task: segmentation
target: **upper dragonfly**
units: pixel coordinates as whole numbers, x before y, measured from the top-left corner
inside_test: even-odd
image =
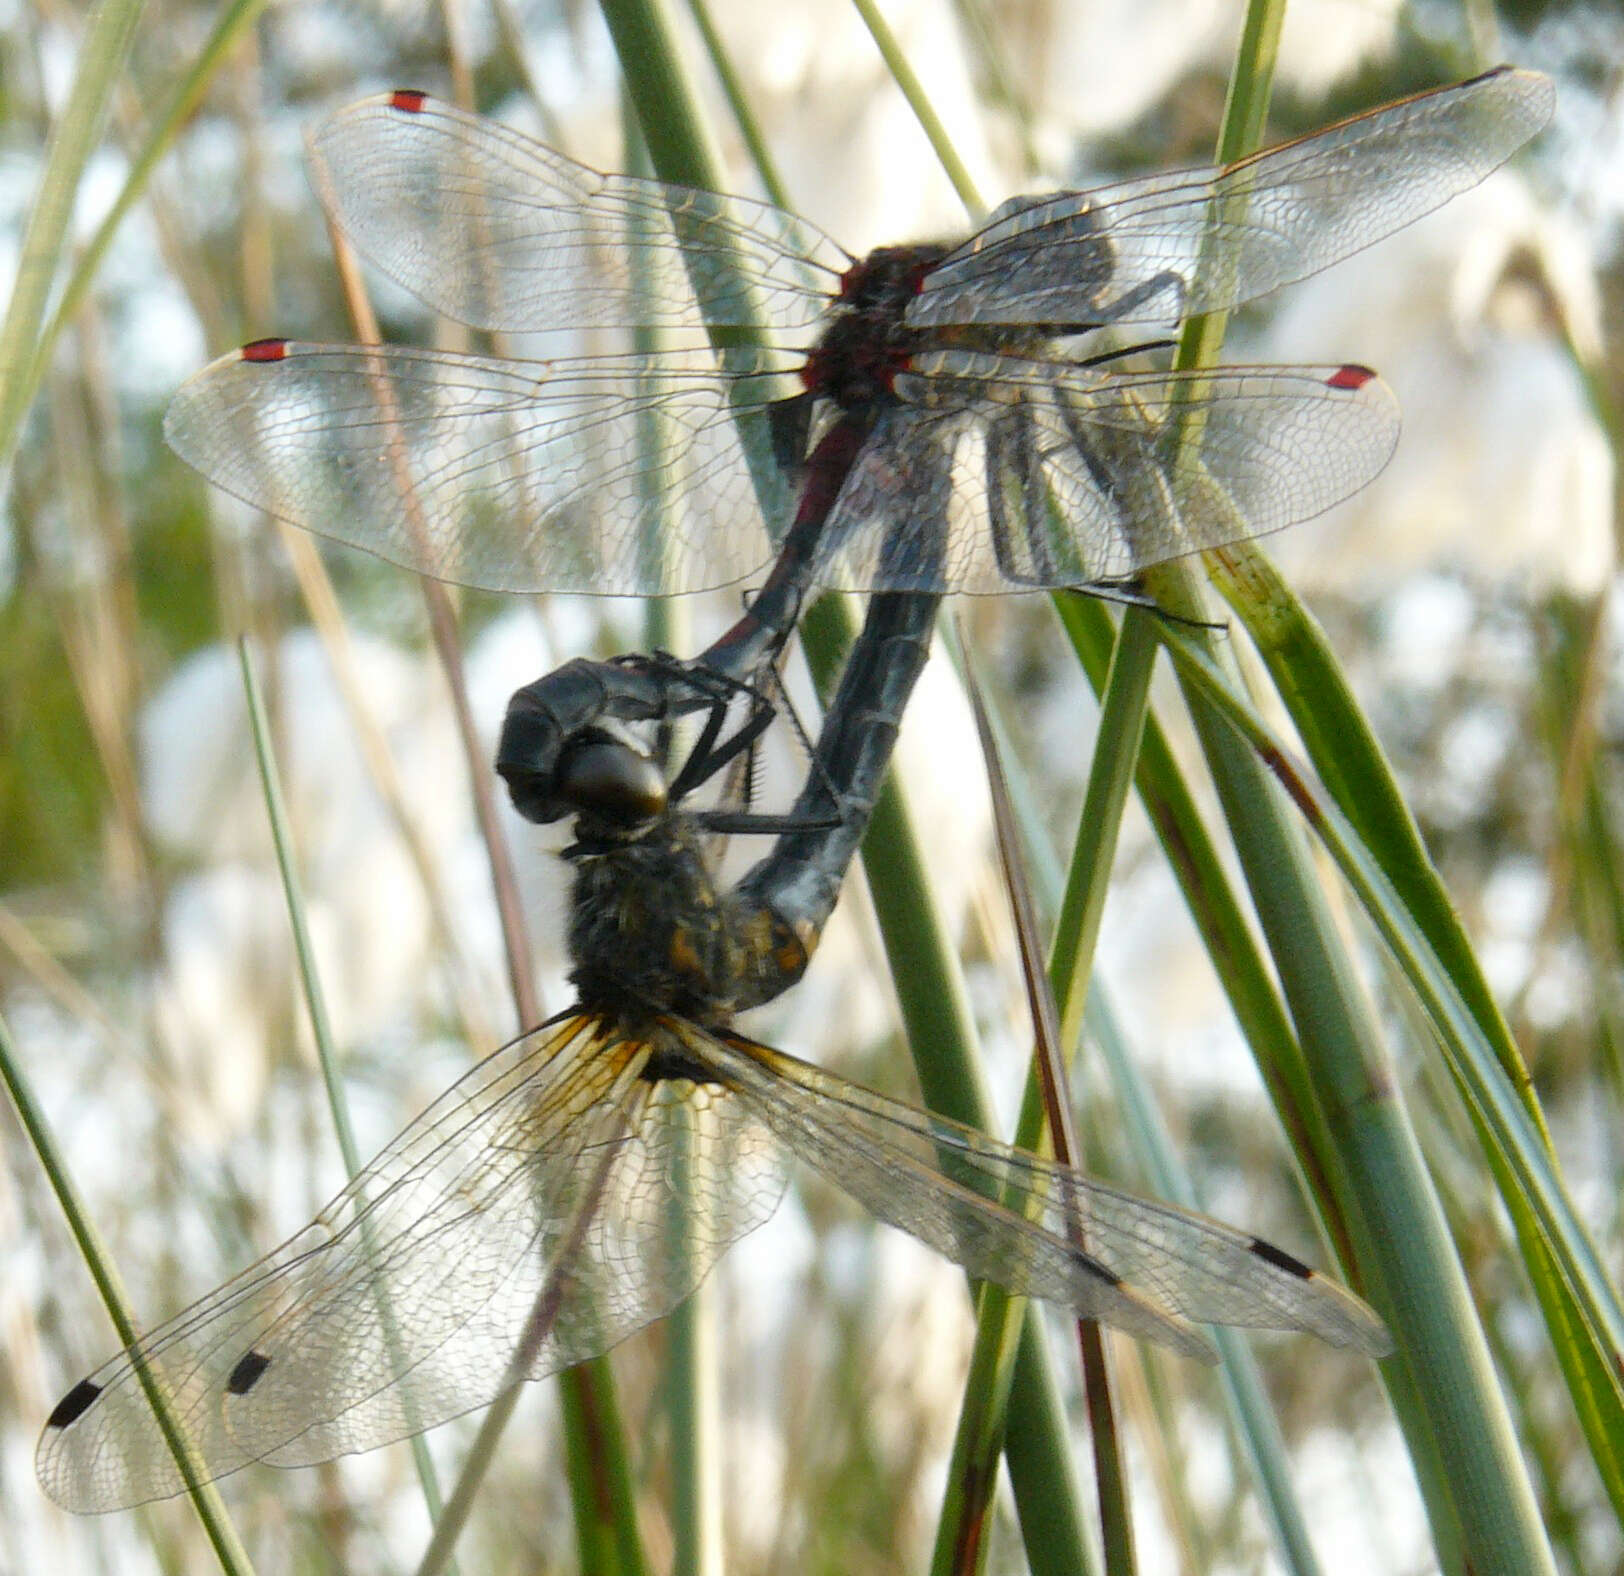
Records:
[[[735,584],[772,560],[797,497],[819,484],[820,444],[846,415],[861,419],[825,476],[809,578],[857,589],[993,591],[1117,583],[1174,556],[1274,531],[1345,499],[1382,469],[1397,439],[1397,406],[1375,374],[1353,365],[1130,372],[1104,365],[1146,328],[1242,303],[1348,256],[1481,181],[1551,118],[1555,91],[1540,73],[1503,68],[1378,109],[1232,165],[1010,200],[964,242],[885,248],[855,260],[808,222],[765,203],[589,169],[507,128],[410,91],[370,98],[337,113],[314,135],[314,151],[346,234],[387,273],[440,312],[488,331],[574,331],[585,354],[538,362],[412,349],[261,341],[212,364],[181,389],[165,420],[170,444],[215,483],[295,523],[440,578],[498,590],[661,594]],[[906,477],[946,477],[928,497],[909,494]]]
[[[687,762],[668,785],[655,760],[613,729],[574,726],[582,687],[607,682],[606,665],[569,664],[514,697],[497,762],[522,809],[541,820],[576,817],[570,945],[579,1004],[487,1058],[408,1126],[307,1229],[71,1388],[49,1418],[36,1455],[41,1484],[70,1510],[107,1510],[181,1492],[183,1481],[142,1383],[160,1385],[207,1478],[250,1464],[307,1465],[402,1438],[488,1402],[507,1388],[598,1354],[678,1305],[729,1246],[773,1214],[797,1157],[873,1211],[984,1277],[1201,1359],[1214,1352],[1190,1320],[1298,1331],[1377,1357],[1392,1349],[1381,1320],[1359,1299],[1274,1246],[1208,1218],[1139,1197],[823,1071],[736,1032],[733,1013],[776,996],[799,977],[861,834],[930,637],[933,598],[876,596],[821,732],[807,787],[786,822],[693,811],[680,797],[735,759],[766,711],[729,736],[722,728],[736,681],[628,658],[624,705],[584,707],[630,721],[645,677],[648,723],[673,687],[694,682],[715,710]],[[778,831],[771,851],[732,888],[718,885],[705,845],[711,830]]]

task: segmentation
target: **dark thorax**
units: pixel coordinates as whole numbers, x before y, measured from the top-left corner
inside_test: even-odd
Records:
[[[708,846],[713,840],[694,817],[675,812],[663,815],[620,842],[579,840],[568,856],[576,869],[569,940],[574,967],[571,976],[583,1006],[613,1015],[632,1029],[661,1014],[677,1014],[713,1028],[725,1025],[733,1013],[782,992],[804,970],[808,952],[789,936],[769,905],[718,884]]]

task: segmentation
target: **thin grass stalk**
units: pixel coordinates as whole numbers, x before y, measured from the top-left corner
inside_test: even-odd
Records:
[[[981,217],[985,208],[967,168],[960,158],[911,65],[874,0],[850,0],[868,30],[889,73],[913,111],[938,160],[960,199],[973,218]]]
[[[446,587],[431,578],[419,576],[433,644],[447,683],[459,739],[469,770],[470,791],[492,875],[512,993],[521,1033],[539,1024],[546,1014],[535,984],[533,954],[511,855],[499,816],[482,743],[469,704],[456,619]],[[329,239],[359,343],[379,344],[380,331],[353,252],[336,223],[336,207],[325,172],[311,150],[311,177],[328,219]],[[402,507],[410,519],[417,519],[417,504],[401,468]],[[385,432],[386,444],[398,445],[398,433]],[[380,407],[387,412],[391,407],[380,385]]]
[[[141,1331],[115,1265],[79,1195],[45,1116],[35,1099],[4,1018],[0,1016],[0,1076],[99,1293],[120,1343],[132,1348],[141,1340]],[[186,1491],[222,1570],[233,1576],[252,1576],[252,1565],[216,1487],[205,1479],[205,1469],[194,1453],[182,1422],[173,1415],[160,1375],[139,1360],[134,1367],[184,1481]]]
[[[328,1107],[348,1179],[353,1182],[362,1167],[307,921],[306,907],[262,695],[246,639],[239,637],[238,650],[250,727],[310,1024],[328,1100]],[[412,1455],[430,1522],[438,1522],[443,1503],[437,1474],[423,1434],[414,1430],[410,1438]],[[403,1370],[403,1357],[388,1288],[381,1282],[375,1289],[396,1374]],[[375,1245],[369,1228],[362,1231],[369,1254]]]
[[[1544,911],[1536,942],[1537,956],[1548,959],[1558,946],[1562,922],[1568,918],[1583,942],[1596,1018],[1594,1038],[1605,1077],[1616,1092],[1624,1065],[1624,1000],[1616,984],[1624,954],[1624,879],[1608,801],[1606,752],[1602,750],[1599,720],[1613,644],[1609,631],[1610,592],[1604,589],[1586,605],[1559,599],[1545,611],[1535,712],[1553,757],[1560,762],[1556,818],[1557,843],[1550,855]],[[1527,1015],[1528,995],[1544,969],[1534,967],[1505,1011],[1515,1036],[1533,1033]]]
[[[1031,100],[1029,82],[1017,72],[1005,55],[1005,38],[998,30],[996,0],[957,0],[954,9],[970,55],[978,67],[978,85],[983,102],[1004,112],[1017,140],[1021,169],[1029,174],[1042,166],[1035,135],[1036,117]]]
[[[716,1282],[707,1275],[667,1318],[667,1385],[672,1486],[673,1576],[721,1576],[725,1568],[722,1513],[721,1409]],[[691,1243],[694,1220],[676,1201],[686,1187],[689,1199],[700,1196],[688,1176],[692,1166],[694,1134],[689,1130],[678,1156],[670,1229]]]
[[[28,371],[29,397],[41,381],[55,343],[66,325],[74,319],[107,251],[129,211],[142,196],[159,161],[167,153],[209,87],[224,57],[238,42],[264,6],[266,0],[235,0],[222,12],[194,62],[157,115],[142,146],[131,165],[120,191],[85,248],[80,252],[52,317],[39,339]]]
[[[1125,621],[1122,639],[1117,644],[1096,746],[1050,965],[1051,986],[1061,1013],[1060,1045],[1069,1053],[1076,1044],[1085,986],[1127,791],[1137,757],[1156,642],[1141,625],[1135,633]],[[975,1502],[974,1493],[991,1494],[996,1449],[1002,1432],[997,1416],[987,1417],[988,1399],[969,1391],[956,1433],[950,1482],[966,1486],[945,1511],[938,1529],[938,1571],[954,1568],[944,1551],[969,1547],[968,1528],[979,1524],[986,1507]],[[1131,1519],[1122,1492],[1124,1477],[1109,1440],[1095,1442],[1096,1474],[1108,1570],[1131,1569]],[[1019,1299],[982,1296],[971,1373],[997,1375],[1010,1345],[1010,1328],[1023,1310]],[[1014,1140],[1022,1147],[1046,1153],[1051,1147],[1036,1066],[1029,1075]]]
[[[41,368],[36,358],[44,313],[62,259],[66,254],[69,225],[83,172],[100,139],[116,85],[126,63],[144,7],[143,0],[99,0],[89,15],[70,93],[51,136],[45,164],[21,242],[12,293],[0,330],[0,479],[6,476],[25,416],[39,387]]]
[[[932,1576],[969,1576],[985,1567],[987,1531],[996,1490],[996,1464],[1009,1443],[1009,1403],[1026,1320],[1034,1314],[1027,1300],[989,1281],[978,1288],[975,1306],[977,1335],[966,1377],[929,1568]],[[1090,1576],[1100,1568],[1094,1549],[1079,1525],[1075,1535],[1087,1562],[1078,1569]]]
[[[132,524],[121,483],[129,458],[120,421],[105,317],[94,309],[82,315],[78,337],[86,390],[81,431],[90,448],[82,470],[95,480],[92,511],[93,539],[104,566],[84,600],[94,624],[102,675],[92,688],[106,714],[95,731],[113,803],[115,879],[120,883],[119,901],[129,903],[141,916],[143,950],[150,956],[158,952],[163,895],[143,816],[133,721],[143,678],[139,601],[136,587]]]
[[[355,1137],[307,919],[307,911],[271,737],[263,695],[246,637],[238,636],[238,654],[248,718],[264,802],[288,912],[290,929],[310,1026],[327,1095],[330,1114],[348,1179],[353,1180],[363,1165]]]
[[[552,111],[531,64],[528,43],[512,0],[493,0],[491,14],[503,49],[532,111],[536,114],[543,141],[555,147],[564,148],[565,142],[557,117]]]
[[[1137,765],[1148,712],[1149,691],[1158,644],[1150,612],[1130,605],[1124,612],[1102,693],[1099,730],[1072,849],[1072,866],[1056,927],[1050,966],[1057,997],[1063,1004],[1062,1043],[1069,1048],[1077,1043],[1123,812]]]
[[[979,1086],[968,1007],[951,945],[930,897],[920,850],[893,774],[882,791],[863,846],[864,862],[927,1103],[943,1113],[986,1128],[988,1108]],[[1083,1526],[1064,1415],[1042,1325],[1029,1310],[1015,1362],[1010,1406],[1011,1436],[1005,1447],[1030,1562],[1037,1573],[1087,1570]],[[657,173],[666,181],[717,189],[721,183],[661,8],[654,0],[603,0],[602,5]],[[825,690],[854,629],[850,613],[836,598],[824,597],[802,622],[802,639],[815,675]],[[763,503],[767,520],[777,518]]]
[[[789,198],[764,134],[705,0],[688,0],[688,8],[729,107],[732,116],[768,200],[782,208],[790,207]]]
[[[1579,821],[1588,784],[1594,780],[1595,763],[1601,750],[1601,714],[1613,645],[1610,632],[1610,596],[1606,588],[1582,604],[1568,604],[1564,598],[1554,610],[1558,632],[1552,642],[1550,666],[1562,673],[1559,706],[1564,726],[1553,740],[1560,753],[1558,804],[1561,823],[1572,825]],[[1553,874],[1552,908],[1560,905],[1571,874],[1565,859]],[[1564,842],[1557,851],[1559,860],[1569,846]],[[1576,657],[1566,649],[1574,643],[1579,647]]]
[[[427,903],[436,946],[447,961],[449,983],[460,1028],[471,1046],[489,1045],[498,1038],[483,1001],[484,986],[452,919],[452,901],[422,822],[409,803],[396,762],[357,672],[354,649],[337,594],[313,536],[301,529],[277,522],[277,529],[305,611],[320,640],[359,755],[413,867]]]
[[[674,1576],[720,1576],[723,1562],[721,1511],[720,1387],[715,1286],[710,1276],[699,1276],[691,1293],[668,1316],[664,1384],[670,1433]],[[679,526],[668,530],[666,500],[659,478],[667,463],[681,464],[681,440],[655,404],[640,414],[637,440],[650,462],[642,467],[646,526],[640,552],[652,566],[691,534]],[[705,1193],[690,1186],[694,1134],[685,1128],[679,1143],[667,1228],[691,1256]],[[689,649],[692,623],[686,598],[652,598],[645,603],[644,642],[647,650],[680,651]],[[621,93],[625,169],[640,177],[652,173],[630,97]],[[647,255],[634,228],[623,240],[630,252],[633,288],[638,300],[647,300],[650,289]],[[654,356],[665,337],[657,330],[639,326],[633,333],[634,348],[641,355]],[[676,748],[679,741],[667,737],[665,747]]]
[[[142,1047],[129,1024],[116,1020],[99,998],[86,988],[15,910],[0,902],[0,947],[9,953],[16,970],[68,1018],[84,1024],[112,1047],[117,1057],[135,1066],[143,1061]],[[175,1091],[159,1070],[155,1076],[163,1082],[163,1099],[171,1102]]]
[[[1274,978],[1153,708],[1148,716],[1139,754],[1136,788],[1246,1042],[1251,1050],[1340,1262],[1352,1261],[1351,1238],[1345,1224],[1332,1142],[1314,1094],[1292,1024]],[[1095,690],[1102,694],[1116,635],[1107,611],[1092,599],[1073,596],[1060,601],[1060,614],[1076,655]]]
[[[1233,1330],[1217,1327],[1211,1331],[1221,1356],[1219,1375],[1264,1507],[1273,1527],[1278,1554],[1290,1576],[1318,1576],[1319,1568],[1304,1512],[1292,1484],[1290,1457],[1257,1363],[1245,1338]],[[1098,979],[1089,987],[1086,1008],[1086,1030],[1104,1058],[1117,1094],[1116,1114],[1128,1127],[1131,1147],[1147,1166],[1147,1182],[1154,1195],[1195,1211],[1204,1205],[1132,1060],[1110,999]]]
[[[607,1357],[599,1357],[559,1375],[565,1397],[567,1452],[582,1568],[636,1576],[646,1568],[636,1534],[635,1500],[626,1442],[619,1425]],[[431,633],[448,687],[469,773],[470,788],[492,876],[510,978],[521,1032],[537,1026],[545,1016],[534,978],[532,953],[512,861],[468,698],[456,621],[444,586],[420,576]],[[364,343],[379,343],[380,332],[352,253],[332,218],[336,210],[323,169],[312,158],[313,179],[329,219],[330,239],[358,337]],[[461,1528],[452,1519],[466,1514],[486,1463],[477,1452],[469,1458],[433,1539],[448,1551]],[[489,1451],[516,1402],[497,1401],[475,1441]],[[402,486],[402,507],[412,514],[416,504],[408,486]]]
[[[140,644],[135,635],[128,580],[128,532],[114,502],[121,459],[115,419],[93,431],[82,400],[66,378],[54,377],[46,388],[47,441],[57,457],[67,502],[63,529],[69,540],[63,555],[99,564],[91,574],[47,575],[49,595],[66,659],[112,806],[106,834],[112,878],[111,902],[139,915],[143,946],[153,948],[158,931],[159,902],[154,885],[151,853],[144,835],[137,767],[128,728]],[[87,382],[100,381],[101,364],[86,349]],[[86,321],[84,339],[92,338],[92,321]]]
[[[1010,899],[1035,1039],[1031,1074],[1039,1084],[1051,1151],[1060,1163],[1076,1168],[1081,1162],[1067,1068],[1067,1048],[1076,1035],[1063,1036],[1062,1017],[1049,971],[1044,965],[1035,906],[1022,855],[1012,798],[982,688],[971,668],[969,690],[990,785],[1001,865]],[[1136,1564],[1126,1471],[1103,1329],[1097,1321],[1079,1317],[1076,1323],[1100,1514],[1105,1568],[1115,1576],[1131,1576]],[[1109,686],[1105,712],[1113,731],[1102,724],[1102,738],[1114,738],[1115,725],[1126,712],[1135,719],[1127,749],[1105,748],[1104,755],[1122,760],[1113,813],[1098,810],[1092,822],[1101,826],[1093,868],[1109,870],[1143,720],[1154,642],[1146,638],[1143,686],[1124,703],[1119,686]],[[1090,1248],[1081,1213],[1067,1210],[1068,1233],[1080,1253]],[[1085,819],[1097,796],[1092,774],[1085,802]],[[1085,992],[1074,988],[1074,1000]]]
[[[463,1529],[533,1366],[551,1332],[572,1285],[574,1261],[597,1214],[607,1182],[619,1153],[619,1140],[603,1142],[595,1173],[553,1255],[553,1260],[508,1361],[501,1391],[486,1411],[452,1495],[417,1568],[416,1576],[440,1576],[450,1569],[451,1553]],[[583,1571],[643,1570],[640,1546],[626,1542],[627,1522],[623,1517],[597,1516],[586,1524],[594,1539],[580,1538]],[[563,1389],[568,1396],[581,1388],[567,1385]],[[578,1529],[582,1512],[577,1501]],[[604,1365],[586,1364],[585,1370]]]
[[[1176,1551],[1178,1571],[1205,1574],[1215,1567],[1214,1549],[1237,1550],[1234,1527],[1242,1501],[1237,1495],[1218,1513],[1217,1524],[1210,1527],[1196,1508],[1190,1455],[1181,1425],[1186,1392],[1179,1361],[1142,1344],[1124,1347],[1118,1369],[1118,1389],[1125,1411],[1132,1417],[1144,1457],[1143,1472],[1149,1476],[1162,1509],[1166,1538]]]
[[[470,46],[466,6],[459,0],[438,0],[438,9],[444,29],[451,101],[470,114],[476,111],[473,74],[470,64]]]

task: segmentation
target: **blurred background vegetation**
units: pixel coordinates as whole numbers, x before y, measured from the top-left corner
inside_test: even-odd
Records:
[[[78,179],[52,189],[46,154],[111,23],[39,1],[0,10],[0,295],[13,289],[39,194],[72,204],[50,264],[59,288],[81,262],[155,127],[162,155],[40,368],[8,328],[0,377],[14,432],[0,532],[0,1003],[24,1068],[145,1320],[170,1314],[305,1222],[343,1180],[304,1026],[231,641],[249,632],[262,661],[320,957],[365,1154],[514,1027],[483,849],[420,597],[406,575],[351,553],[326,555],[342,613],[327,609],[312,548],[210,491],[163,447],[160,416],[178,382],[243,339],[353,337],[319,209],[302,176],[301,133],[328,108],[391,84],[423,86],[514,122],[603,169],[626,165],[624,87],[601,15],[585,4],[431,8],[308,0],[223,12],[162,0],[128,13],[128,49]],[[1227,360],[1365,360],[1384,371],[1407,407],[1401,457],[1366,496],[1270,545],[1330,633],[1518,1040],[1579,1215],[1617,1281],[1624,1015],[1618,759],[1624,700],[1614,622],[1617,245],[1624,24],[1610,7],[1303,2],[1286,17],[1269,141],[1509,57],[1557,76],[1558,123],[1518,166],[1404,235],[1251,312],[1231,329]],[[721,1526],[715,1554],[729,1570],[874,1572],[922,1566],[935,1533],[974,1325],[960,1276],[809,1181],[718,1270]],[[1105,6],[900,0],[885,16],[985,195],[1210,159],[1242,13],[1230,0]],[[1208,1209],[1326,1265],[1293,1158],[1147,820],[1130,808],[1101,934],[1096,1028],[1136,1067]],[[1617,1570],[1624,1551],[1608,1465],[1583,1429],[1464,1106],[1406,986],[1361,919],[1346,932],[1467,1275],[1551,1548],[1565,1571]],[[814,0],[725,1],[708,12],[795,206],[850,248],[963,230],[966,216],[857,12]],[[93,1521],[61,1515],[34,1485],[31,1444],[55,1397],[117,1345],[22,1132],[4,1109],[0,1197],[0,1568],[199,1570],[208,1554],[185,1504]],[[1252,1342],[1320,1569],[1420,1573],[1457,1557],[1424,1512],[1415,1457],[1372,1365],[1296,1339]],[[1116,1346],[1143,1570],[1309,1570],[1263,1508],[1230,1393],[1209,1373]],[[1007,1125],[1029,1037],[963,694],[939,659],[911,713],[903,757]],[[404,1448],[295,1474],[243,1473],[225,1498],[261,1570],[409,1570],[428,1526]],[[1001,700],[1042,827],[1064,848],[1080,805],[1098,713],[1046,602],[999,598],[964,608],[967,640]],[[911,1089],[871,913],[856,882],[806,984],[750,1025],[762,1037],[886,1089]],[[529,1390],[463,1543],[465,1570],[573,1569],[579,1559],[554,1385]],[[475,713],[489,738],[510,690],[571,655],[642,645],[641,610],[574,597],[525,607],[467,594],[457,600]],[[672,1564],[677,1436],[660,1326],[614,1354],[640,1537],[651,1569]],[[1155,1192],[1105,1057],[1090,1047],[1080,1074],[1091,1168]],[[547,1003],[563,1004],[558,862],[511,823]],[[675,26],[735,191],[761,191],[692,13]],[[1035,1564],[1006,1493],[996,1504],[986,1558],[994,1571]],[[451,342],[408,297],[377,287],[387,338]],[[1205,806],[1209,797],[1172,688],[1156,697]],[[737,605],[720,595],[690,610],[694,647]],[[1069,1346],[1054,1342],[1075,1434],[1085,1429]],[[449,1473],[474,1425],[433,1438]]]

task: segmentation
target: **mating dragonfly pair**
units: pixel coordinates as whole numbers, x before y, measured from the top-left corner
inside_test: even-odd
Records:
[[[156,1380],[210,1476],[253,1462],[306,1465],[415,1433],[604,1349],[679,1303],[729,1245],[773,1212],[793,1155],[976,1274],[1199,1357],[1211,1349],[1192,1321],[1298,1330],[1378,1356],[1390,1343],[1371,1309],[1278,1249],[1213,1221],[1131,1195],[820,1071],[735,1032],[732,1015],[788,989],[806,965],[862,832],[943,592],[1118,584],[1166,558],[1270,531],[1328,508],[1378,472],[1396,440],[1397,412],[1382,382],[1360,366],[1121,371],[1138,327],[1232,306],[1338,260],[1481,180],[1550,118],[1553,90],[1538,74],[1506,69],[1387,107],[1233,166],[1007,202],[969,241],[847,257],[805,222],[765,204],[591,171],[504,129],[409,92],[366,101],[334,116],[314,140],[348,234],[382,267],[440,311],[486,330],[575,329],[610,341],[609,352],[539,363],[403,349],[259,342],[201,372],[175,399],[165,428],[174,447],[213,481],[299,524],[439,577],[497,589],[668,592],[723,585],[773,564],[747,615],[699,660],[574,661],[514,696],[497,761],[519,808],[534,820],[575,819],[571,947],[579,1004],[483,1061],[401,1134],[306,1231],[73,1388],[48,1420],[37,1461],[45,1489],[74,1510],[133,1505],[183,1487],[141,1381]],[[687,797],[742,756],[771,718],[765,680],[812,587],[825,583],[875,592],[790,815],[692,809]],[[740,882],[718,885],[707,840],[738,830],[772,835],[771,849]],[[698,740],[672,775],[640,743],[641,730],[701,718]],[[740,343],[758,324],[810,342],[800,356]],[[650,328],[666,332],[665,348],[631,347]]]

